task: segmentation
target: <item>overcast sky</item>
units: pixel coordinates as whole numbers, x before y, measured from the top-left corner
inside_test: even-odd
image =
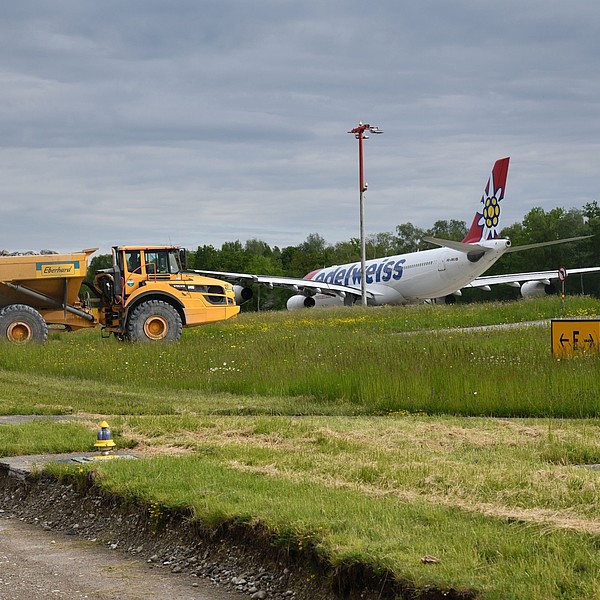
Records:
[[[600,5],[597,0],[418,0],[301,0],[21,0],[0,4],[0,249],[68,251],[130,243],[172,243],[189,247],[258,238],[273,246],[299,245],[311,233],[319,233],[331,244],[358,236],[358,143],[348,132],[360,121],[380,126],[385,133],[365,141],[366,233],[390,231],[405,221],[426,229],[441,218],[471,221],[494,160],[511,155],[502,225],[520,221],[533,206],[575,208],[600,198]]]

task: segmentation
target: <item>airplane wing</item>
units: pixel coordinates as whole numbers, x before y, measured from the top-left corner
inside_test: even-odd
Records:
[[[552,270],[548,271],[542,271],[523,273],[496,275],[478,277],[465,287],[481,288],[499,284],[506,284],[519,287],[518,285],[526,282],[533,281],[549,284],[551,280],[555,280],[559,279],[558,270]],[[587,267],[583,268],[566,269],[567,275],[590,273],[600,271],[600,267]]]
[[[231,272],[225,272],[202,270],[193,270],[197,273],[223,279],[239,285],[262,284],[270,288],[277,287],[281,287],[289,289],[296,292],[303,292],[308,295],[313,295],[319,293],[339,296],[343,298],[347,295],[361,296],[361,289],[343,285],[327,283],[308,279],[287,277],[283,276],[268,276]],[[373,298],[374,294],[367,289],[367,298]]]
[[[516,246],[512,246],[505,251],[509,253],[526,250],[530,249],[543,247],[577,241],[593,237],[592,235],[587,235],[583,236],[580,236],[544,242],[528,244],[524,245]]]

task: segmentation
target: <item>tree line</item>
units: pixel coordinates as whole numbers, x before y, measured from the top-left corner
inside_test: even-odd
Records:
[[[600,207],[595,200],[580,208],[555,208],[548,211],[538,207],[530,210],[521,221],[501,230],[501,237],[508,237],[514,246],[589,235],[594,237],[577,242],[506,254],[485,273],[490,275],[494,274],[557,269],[562,266],[570,268],[600,265]],[[280,248],[257,239],[224,242],[219,249],[207,244],[187,251],[188,269],[200,269],[295,277],[303,277],[311,271],[331,265],[360,261],[360,242],[359,237],[329,245],[319,233],[311,233],[302,244]],[[467,235],[468,227],[464,221],[450,220],[438,220],[428,229],[422,229],[409,222],[397,225],[394,232],[383,232],[369,235],[366,239],[366,254],[368,259],[428,249],[432,246],[422,240],[426,235],[460,241]],[[255,286],[253,299],[245,303],[244,310],[269,310],[283,308],[291,292],[281,289]],[[592,274],[567,278],[566,293],[583,293],[600,297],[600,275]],[[491,293],[473,289],[464,291],[463,300],[511,299],[518,296],[518,291],[508,286],[493,286]],[[90,276],[97,270],[111,265],[111,255],[99,255],[90,261]]]

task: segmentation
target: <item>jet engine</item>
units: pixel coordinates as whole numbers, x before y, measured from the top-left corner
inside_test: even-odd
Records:
[[[547,281],[532,281],[524,282],[521,286],[521,295],[525,298],[532,298],[541,297],[547,294],[554,294],[557,292],[555,285],[546,280]]]
[[[306,308],[311,308],[317,305],[313,296],[305,296],[301,294],[297,294],[289,298],[286,305],[288,310],[292,310]]]
[[[290,298],[287,303],[287,310],[293,310],[303,308],[305,308],[339,306],[343,306],[345,301],[342,296],[318,293],[312,296],[305,296],[302,294],[298,294]]]
[[[238,285],[234,285],[233,287],[235,295],[235,299],[237,304],[241,304],[249,300],[253,297],[253,292],[250,287]]]

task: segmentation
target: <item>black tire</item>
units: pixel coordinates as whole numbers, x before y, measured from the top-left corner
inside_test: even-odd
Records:
[[[48,326],[40,313],[30,306],[21,304],[14,304],[5,307],[0,310],[0,339],[20,344],[31,342],[46,342],[48,335]]]
[[[180,316],[176,309],[166,302],[159,300],[149,300],[138,305],[129,316],[127,323],[127,335],[128,339],[135,342],[166,341],[176,341],[180,339],[182,331],[182,321]]]

